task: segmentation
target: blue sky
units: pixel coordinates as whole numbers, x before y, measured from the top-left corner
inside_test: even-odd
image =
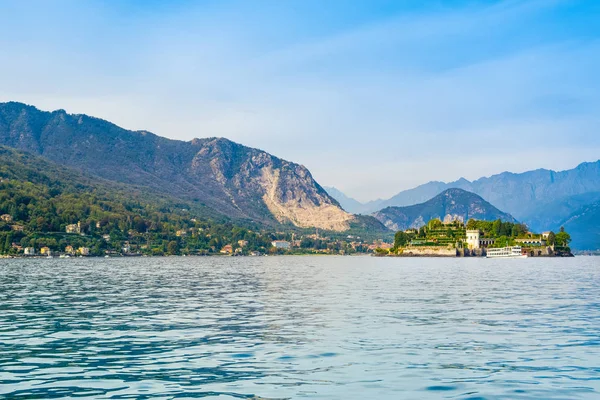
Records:
[[[61,108],[104,118],[129,129],[146,129],[166,137],[187,140],[197,137],[222,136],[308,166],[321,185],[334,186],[363,201],[387,196],[430,180],[473,179],[507,170],[517,172],[542,167],[562,170],[600,157],[600,1],[400,1],[252,1],[62,0],[48,1],[0,1],[0,101],[18,100],[47,110]]]

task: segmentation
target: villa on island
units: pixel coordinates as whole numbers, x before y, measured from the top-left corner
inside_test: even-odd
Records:
[[[505,222],[500,220],[490,221],[470,219],[466,224],[461,220],[446,221],[436,218],[417,229],[408,229],[396,232],[394,247],[387,252],[383,248],[377,249],[376,255],[446,257],[485,257],[499,253],[499,249],[509,249],[518,250],[519,256],[536,257],[557,257],[572,256],[570,250],[567,245],[556,245],[553,239],[555,235],[550,231],[539,234],[529,231],[526,225],[516,222]]]
[[[487,238],[481,237],[481,232],[478,230],[466,230],[466,240],[467,246],[470,250],[477,249],[487,248],[495,243],[495,238]]]
[[[516,243],[526,247],[535,247],[546,246],[547,242],[543,237],[541,238],[519,238],[515,239]]]

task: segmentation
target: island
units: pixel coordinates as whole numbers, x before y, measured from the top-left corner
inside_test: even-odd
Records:
[[[439,219],[433,219],[419,228],[403,230],[396,232],[393,246],[389,248],[376,248],[373,255],[380,256],[411,257],[482,257],[500,253],[496,249],[507,249],[518,250],[519,255],[530,257],[572,257],[573,255],[569,246],[572,237],[561,227],[558,233],[550,231],[539,233],[531,232],[526,225],[521,223],[505,222],[499,219],[494,221],[487,221],[471,219],[465,223],[459,220],[448,222],[443,222]]]

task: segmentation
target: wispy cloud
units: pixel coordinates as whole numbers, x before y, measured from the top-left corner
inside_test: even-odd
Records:
[[[600,106],[599,49],[598,6],[572,1],[501,1],[485,4],[467,2],[450,7],[394,4],[387,12],[378,12],[384,2],[356,2],[356,10],[349,9],[346,2],[176,2],[169,5],[66,1],[58,2],[0,2],[0,100],[20,100],[46,108],[59,108],[103,117],[131,129],[146,129],[170,137],[187,140],[197,136],[224,136],[307,165],[322,184],[337,187],[363,200],[392,195],[397,191],[433,179],[475,178],[482,174],[539,167],[564,168],[599,153],[600,138],[596,131]],[[465,158],[478,162],[477,172]]]

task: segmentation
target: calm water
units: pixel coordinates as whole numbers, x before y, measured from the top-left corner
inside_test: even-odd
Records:
[[[324,399],[600,399],[600,258],[513,260],[455,259],[383,259],[367,257],[292,257],[224,258],[0,260],[0,398],[58,398],[62,397],[127,398],[189,398],[202,397],[268,399],[301,398]]]

